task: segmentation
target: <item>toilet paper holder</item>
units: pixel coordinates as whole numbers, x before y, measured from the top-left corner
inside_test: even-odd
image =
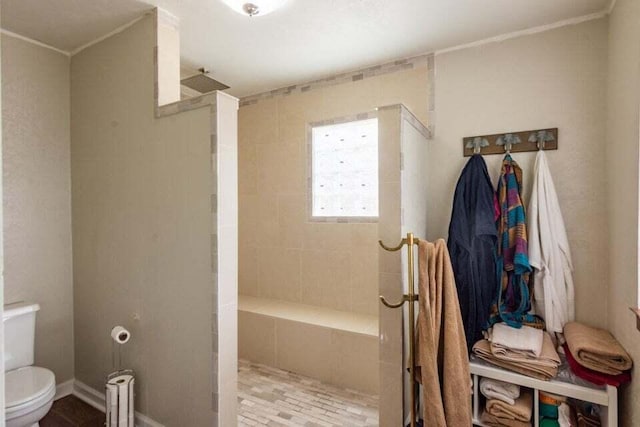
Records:
[[[108,375],[105,384],[105,415],[106,421],[105,425],[108,427],[135,427],[135,375],[133,370],[129,369],[122,369],[114,372]]]
[[[119,344],[125,344],[129,341],[131,337],[131,333],[125,328],[123,326],[117,325],[112,328],[111,332],[111,336],[114,342],[118,343]]]

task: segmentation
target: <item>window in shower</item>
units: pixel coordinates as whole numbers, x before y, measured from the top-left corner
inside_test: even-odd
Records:
[[[332,221],[375,221],[378,216],[378,122],[375,117],[336,124],[312,125],[310,134],[311,196],[311,215],[313,220]]]

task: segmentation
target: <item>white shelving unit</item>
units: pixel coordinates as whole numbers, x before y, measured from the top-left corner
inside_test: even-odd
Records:
[[[618,427],[618,421],[617,388],[613,386],[585,386],[562,381],[557,379],[546,381],[536,379],[499,368],[477,360],[471,360],[470,369],[473,379],[473,425],[478,426],[485,426],[480,421],[480,416],[483,410],[480,406],[480,400],[479,381],[481,377],[485,377],[519,385],[533,390],[534,399],[533,418],[535,427],[539,426],[539,392],[542,391],[600,405],[603,427]]]

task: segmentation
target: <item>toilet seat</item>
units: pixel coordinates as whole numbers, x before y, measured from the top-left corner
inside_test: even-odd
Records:
[[[7,420],[21,416],[34,410],[51,402],[56,392],[55,379],[54,373],[45,368],[29,366],[5,372],[5,415]]]

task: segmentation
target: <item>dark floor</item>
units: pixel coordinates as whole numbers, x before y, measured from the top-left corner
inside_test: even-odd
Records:
[[[41,427],[104,427],[105,421],[105,414],[80,400],[77,397],[70,395],[54,402],[51,410],[39,423]]]

